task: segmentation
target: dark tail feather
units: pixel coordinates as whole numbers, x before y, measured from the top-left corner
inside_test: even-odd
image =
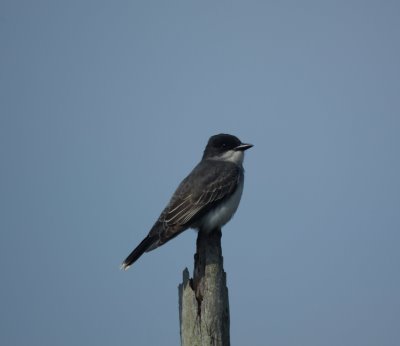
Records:
[[[123,262],[121,266],[121,269],[127,270],[139,257],[151,247],[156,240],[154,237],[147,236],[129,255]]]

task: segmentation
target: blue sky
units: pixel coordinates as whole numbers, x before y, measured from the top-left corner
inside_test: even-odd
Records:
[[[101,1],[1,1],[0,6],[0,179],[0,273],[0,345],[179,345],[178,288],[184,267],[192,269],[196,234],[189,230],[173,241],[142,258],[127,273],[119,270],[120,262],[146,234],[182,178],[197,164],[209,136],[220,132],[232,133],[255,146],[245,154],[246,181],[241,205],[233,220],[223,229],[223,251],[230,298],[232,345],[329,345],[397,346],[400,341],[400,250],[400,165],[399,161],[400,103],[400,5],[394,1],[270,1],[223,2]]]

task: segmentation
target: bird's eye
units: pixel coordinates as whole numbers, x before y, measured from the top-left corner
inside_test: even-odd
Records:
[[[222,146],[224,148],[226,148],[227,144],[226,146],[226,143],[222,143],[221,147]]]

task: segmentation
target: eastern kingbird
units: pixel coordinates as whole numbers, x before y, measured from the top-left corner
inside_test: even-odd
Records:
[[[219,134],[211,137],[204,151],[202,159],[192,171],[181,183],[173,195],[170,201],[148,234],[123,262],[121,268],[126,270],[144,253],[157,248],[189,228],[193,228],[203,232],[209,232],[224,225],[232,218],[238,207],[242,194],[244,179],[244,170],[242,165],[245,151],[254,145],[242,143],[237,137],[227,134]]]

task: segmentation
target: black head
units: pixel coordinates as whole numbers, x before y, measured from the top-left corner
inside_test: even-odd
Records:
[[[217,157],[222,155],[228,151],[232,150],[239,151],[243,151],[249,149],[254,145],[248,144],[244,144],[235,136],[227,134],[219,134],[211,137],[210,138],[204,151],[203,158],[213,157]]]

